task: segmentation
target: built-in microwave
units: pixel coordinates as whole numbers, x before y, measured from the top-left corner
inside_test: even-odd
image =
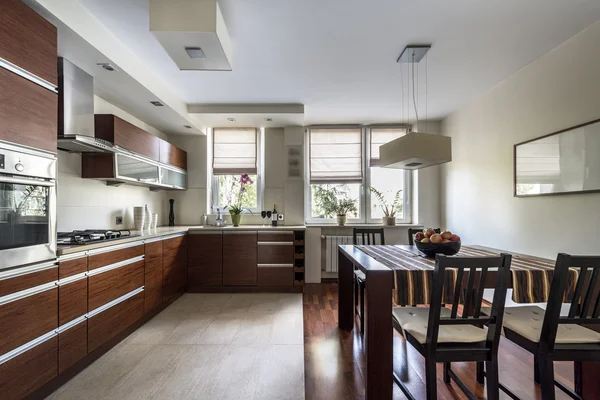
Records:
[[[56,254],[56,155],[0,141],[0,270],[22,265],[54,259]]]

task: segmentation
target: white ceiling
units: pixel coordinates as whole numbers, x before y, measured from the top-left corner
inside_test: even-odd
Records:
[[[135,53],[147,62],[186,103],[304,103],[306,123],[365,123],[399,121],[402,107],[400,67],[394,62],[405,45],[412,43],[433,43],[428,58],[428,116],[433,119],[444,117],[600,18],[600,2],[565,0],[505,0],[487,1],[465,0],[433,0],[425,1],[403,0],[255,0],[251,1],[219,0],[233,45],[233,72],[180,71],[148,30],[148,0],[80,0],[92,13]]]
[[[232,41],[233,51],[233,72],[180,71],[149,30],[149,0],[79,0],[87,9],[136,55],[140,58],[185,102],[207,104],[300,103],[305,105],[305,124],[398,122],[407,117],[402,104],[400,66],[395,61],[406,44],[431,43],[432,47],[427,57],[428,75],[427,115],[431,119],[443,118],[600,18],[600,2],[575,0],[420,0],[219,0]],[[421,68],[419,97],[420,115],[424,115],[424,74]]]

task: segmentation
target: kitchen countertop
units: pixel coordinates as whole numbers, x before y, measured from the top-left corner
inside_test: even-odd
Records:
[[[105,247],[120,245],[126,243],[182,233],[208,231],[263,231],[286,230],[304,230],[307,228],[303,225],[277,226],[277,227],[258,225],[242,225],[235,227],[229,225],[225,227],[219,227],[208,225],[206,226],[185,226],[163,227],[148,231],[137,231],[131,230],[132,234],[139,236],[107,241],[101,241],[83,245],[61,245],[57,246],[57,256],[61,257]]]

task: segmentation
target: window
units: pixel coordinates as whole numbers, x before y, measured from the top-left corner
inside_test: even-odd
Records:
[[[409,207],[411,176],[410,171],[383,168],[379,168],[379,146],[406,134],[406,127],[372,127],[368,128],[348,127],[321,127],[308,129],[309,156],[308,169],[309,179],[307,201],[307,222],[320,223],[335,223],[334,206],[335,200],[354,200],[357,209],[347,213],[349,223],[369,223],[380,222],[384,214],[381,205],[381,200],[370,191],[369,187],[373,187],[381,193],[383,200],[390,208],[395,202],[396,219],[398,223],[410,223],[410,211]]]
[[[250,128],[214,128],[211,135],[212,151],[212,211],[216,212],[217,207],[222,210],[231,205],[239,205],[254,212],[260,211],[262,207],[262,174],[261,170],[262,164],[261,160],[262,154],[263,133],[262,129]]]

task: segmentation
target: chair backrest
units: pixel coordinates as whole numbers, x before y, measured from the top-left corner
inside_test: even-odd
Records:
[[[359,244],[357,238],[360,236],[362,240],[361,244],[366,245],[373,245],[377,244],[376,237],[378,235],[380,236],[380,240],[379,244],[385,245],[384,230],[383,228],[354,228],[353,233],[353,244]]]
[[[417,228],[408,228],[408,241],[409,245],[414,245],[414,236],[419,232],[423,232],[423,229]],[[433,230],[437,233],[441,233],[441,229],[440,228],[436,228]]]
[[[540,346],[547,346],[549,350],[553,349],[559,324],[600,324],[600,256],[576,256],[560,253],[557,258],[549,293],[549,298],[540,336]],[[568,316],[562,317],[560,315],[563,302],[568,302],[569,297],[571,298]],[[574,290],[570,291],[574,284]]]
[[[443,325],[472,325],[479,326],[488,325],[486,345],[488,349],[497,351],[502,325],[507,288],[510,281],[510,269],[512,256],[508,254],[502,254],[490,257],[449,257],[437,254],[431,293],[431,302],[427,334],[427,344],[435,346],[437,342],[439,327]],[[490,315],[481,315],[481,306],[483,299],[483,295],[490,268],[496,275],[495,289]],[[452,308],[450,317],[441,318],[440,314],[445,290],[447,294],[452,294]],[[458,309],[461,298],[463,298],[463,306],[462,315],[458,317]]]

